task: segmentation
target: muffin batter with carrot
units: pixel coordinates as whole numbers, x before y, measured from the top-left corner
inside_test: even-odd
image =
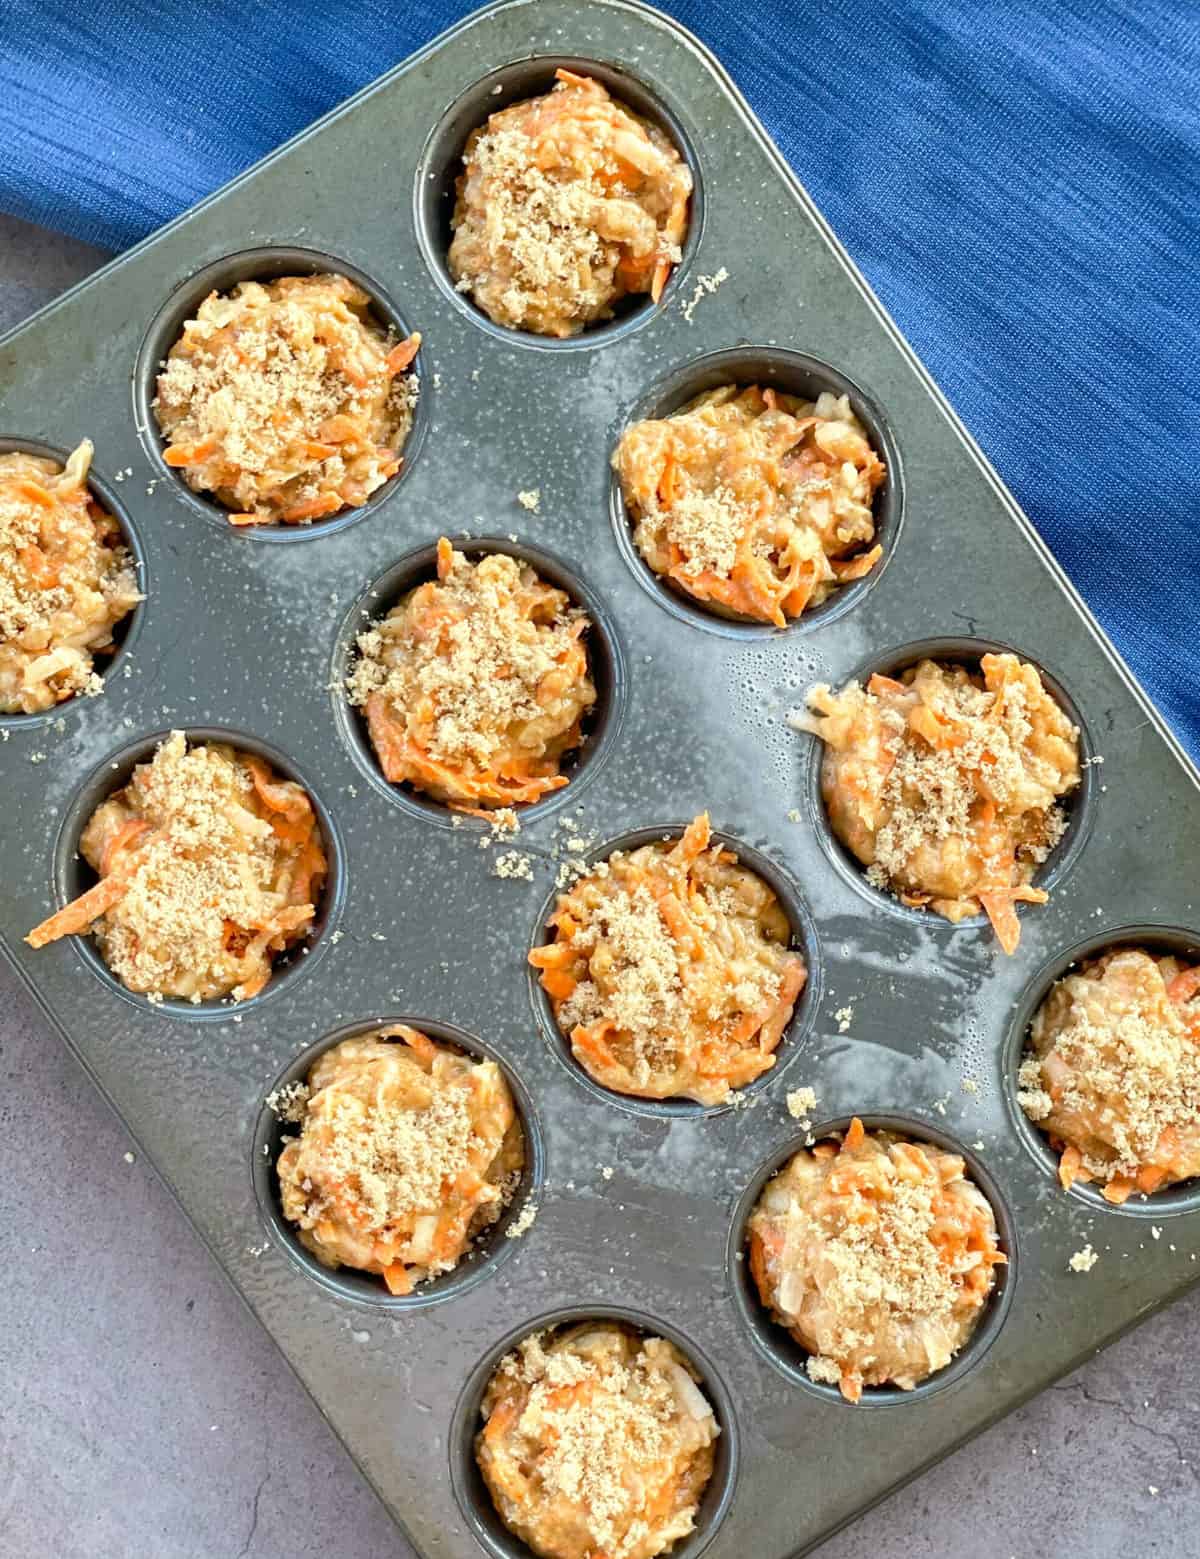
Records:
[[[895,678],[873,674],[865,688],[852,683],[837,694],[821,684],[807,697],[811,713],[793,716],[794,725],[817,735],[827,746],[821,774],[822,793],[834,833],[868,869],[867,880],[911,906],[928,907],[953,922],[984,910],[1006,954],[1016,950],[1020,932],[1015,903],[1045,903],[1048,894],[1033,885],[1034,876],[1064,832],[1067,820],[1058,802],[1080,783],[1079,732],[1044,686],[1036,668],[1006,653],[983,655],[978,670],[926,660]]]
[[[533,802],[569,783],[561,762],[583,741],[582,721],[596,700],[585,641],[591,623],[563,591],[544,582],[529,563],[495,552],[473,563],[442,537],[437,548],[437,578],[417,586],[378,623],[358,637],[358,656],[347,682],[350,701],[362,708],[385,777],[467,812]]]
[[[484,1426],[475,1441],[476,1460],[503,1523],[542,1559],[653,1559],[669,1552],[693,1530],[698,1506],[712,1475],[719,1426],[690,1362],[666,1339],[645,1336],[618,1321],[593,1321],[529,1336],[499,1363],[480,1405]]]
[[[552,92],[513,104],[494,114],[467,139],[453,216],[448,265],[457,284],[496,324],[553,337],[568,337],[613,314],[615,304],[628,294],[648,293],[656,303],[680,254],[693,178],[675,146],[663,132],[613,99],[598,81],[560,68]]]
[[[828,598],[842,584],[866,576],[881,558],[871,506],[887,472],[846,399],[824,392],[812,403],[773,389],[729,384],[707,392],[668,418],[638,422],[626,429],[613,456],[638,548],[653,572],[719,614],[782,626]]]
[[[17,451],[0,454],[0,714],[36,714],[80,694],[101,691],[95,660],[114,650],[113,630],[141,599],[132,560],[116,520],[101,507],[86,483],[93,453],[91,440],[83,440],[62,467],[54,460]]]
[[[170,996],[198,1002],[229,996],[236,1002],[260,992],[270,979],[273,960],[310,933],[327,868],[319,826],[309,798],[297,783],[280,778],[265,760],[216,741],[190,746],[178,730],[160,745],[151,761],[138,764],[127,783],[96,808],[80,836],[80,853],[100,879],[86,892],[35,928],[25,940],[36,949],[67,935],[94,932],[100,952],[116,977],[130,990],[157,1000]]]
[[[808,976],[804,958],[789,947],[792,929],[772,889],[723,846],[710,844],[710,818],[702,813],[678,840],[650,843],[600,862],[559,896],[549,923],[554,939],[528,955],[577,1060],[598,1083],[617,1092],[648,1098],[687,1098],[706,1105],[719,1104],[774,1065],[774,1054]]]
[[[421,342],[417,333],[399,343],[372,318],[369,295],[344,275],[326,274],[241,282],[229,294],[211,293],[184,326],[158,379],[154,411],[165,442],[164,458],[198,492],[212,495],[235,525],[307,524],[360,505],[401,467],[418,391],[416,375],[408,372]]]
[[[994,1214],[985,1197],[965,1175],[964,1161],[957,1155],[883,1131],[867,1132],[856,1117],[841,1140],[829,1139],[797,1152],[765,1188],[747,1225],[750,1269],[765,1307],[808,1353],[807,1372],[813,1380],[837,1384],[847,1401],[858,1402],[864,1387],[891,1384],[907,1391],[947,1365],[972,1335],[995,1283],[995,1268],[1007,1259],[998,1248]]]
[[[284,1217],[298,1226],[298,1239],[328,1268],[343,1266],[382,1276],[391,1294],[406,1295],[417,1284],[454,1269],[479,1233],[497,1220],[513,1197],[524,1163],[524,1138],[508,1084],[495,1061],[474,1058],[407,1025],[396,1025],[342,1041],[317,1059],[297,1100],[289,1099],[286,1115],[300,1114],[300,1131],[281,1152],[277,1166]]]
[[[1029,1034],[1029,1052],[1020,1069],[1019,1103],[1061,1154],[1060,1177],[1064,1189],[1076,1181],[1100,1183],[1104,1198],[1118,1206],[1136,1191],[1149,1195],[1200,1173],[1200,968],[1135,947],[1121,947],[1088,961],[1056,983],[1034,1017]]]

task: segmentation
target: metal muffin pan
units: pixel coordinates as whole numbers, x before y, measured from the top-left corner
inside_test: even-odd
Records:
[[[700,1367],[726,1429],[723,1468],[684,1553],[779,1559],[805,1550],[1191,1284],[1200,1214],[1189,1186],[1119,1211],[1056,1183],[1053,1161],[1015,1112],[1015,1071],[1029,1000],[1074,957],[1112,939],[1200,945],[1192,850],[1200,823],[1197,774],[876,302],[715,61],[675,24],[628,0],[546,0],[493,7],[466,22],[0,343],[0,438],[67,451],[85,434],[96,441],[95,485],[140,542],[148,597],[100,696],[4,723],[3,946],[38,1002],[123,1117],[391,1510],[427,1556],[521,1552],[491,1525],[465,1452],[484,1368],[499,1348],[547,1318],[621,1312],[678,1339]],[[1048,905],[1023,913],[1020,950],[1005,960],[985,928],[897,912],[833,855],[813,786],[814,743],[785,724],[807,685],[890,664],[930,638],[955,646],[1009,644],[1049,672],[1088,734],[1096,758]],[[769,1075],[742,1107],[714,1112],[633,1108],[584,1085],[526,973],[571,818],[597,851],[644,829],[660,832],[707,808],[715,825],[794,883],[814,989]],[[312,1048],[400,1012],[492,1050],[538,1122],[533,1225],[432,1302],[389,1307],[305,1267],[279,1223],[260,1164],[264,1097]],[[608,720],[572,784],[497,845],[374,780],[332,683],[365,608],[386,610],[396,571],[443,534],[502,537],[551,558],[601,616],[612,657]],[[609,458],[623,425],[652,396],[697,383],[713,354],[734,350],[766,368],[795,352],[833,387],[849,382],[877,417],[893,476],[886,562],[863,588],[777,634],[699,620],[643,576],[615,521]],[[784,1093],[804,1084],[817,1090],[816,1123],[895,1118],[967,1152],[1017,1254],[973,1348],[932,1388],[857,1410],[793,1378],[783,1333],[766,1349],[732,1247],[749,1189],[799,1136]],[[146,396],[181,290],[237,278],[248,250],[294,251],[362,277],[383,316],[422,333],[422,397],[403,473],[360,512],[273,538],[224,526],[158,462]],[[193,1014],[128,998],[75,940],[32,953],[20,939],[75,882],[74,839],[90,805],[155,735],[173,726],[235,733],[302,779],[321,808],[338,884],[311,946],[252,1003]],[[618,73],[623,96],[664,116],[694,162],[702,210],[661,308],[641,307],[561,348],[489,327],[447,284],[442,265],[448,158],[489,107],[536,89],[559,58]],[[499,849],[529,854],[532,882],[491,875]],[[1087,1275],[1070,1272],[1069,1256],[1089,1242],[1101,1258]],[[542,493],[536,516],[516,502],[531,487]]]

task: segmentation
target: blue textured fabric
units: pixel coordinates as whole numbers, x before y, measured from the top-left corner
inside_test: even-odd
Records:
[[[1195,384],[1200,310],[1200,6],[1193,0],[814,0],[667,0],[665,7],[715,49],[905,332],[1192,753],[1200,753],[1200,683],[1192,667],[1200,580],[1200,422]],[[203,6],[126,0],[0,0],[0,208],[112,249],[125,247],[221,183],[472,8],[455,0],[208,0]]]

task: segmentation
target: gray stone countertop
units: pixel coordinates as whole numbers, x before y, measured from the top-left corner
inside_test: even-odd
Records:
[[[246,1311],[108,1107],[7,971],[0,965],[0,1131],[5,1178],[0,1243],[5,1280],[0,1341],[0,1555],[7,1559],[379,1559],[412,1559],[410,1550],[264,1332]],[[1199,1291],[1158,1316],[859,1520],[821,1549],[821,1559],[1035,1559],[1058,1549],[1099,1559],[1128,1555],[1192,1559],[1200,1552],[1200,1382],[1189,1359],[1200,1330]],[[25,317],[104,261],[100,252],[0,216],[0,332]]]

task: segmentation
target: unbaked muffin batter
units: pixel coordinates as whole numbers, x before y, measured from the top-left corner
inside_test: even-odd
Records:
[[[621,297],[647,292],[656,302],[681,251],[693,178],[675,146],[658,128],[613,99],[598,81],[559,69],[553,91],[499,110],[468,138],[458,185],[448,265],[457,285],[497,324],[552,337],[568,337],[611,315]]]
[[[670,1552],[693,1529],[699,1502],[712,1474],[718,1425],[690,1364],[668,1340],[642,1335],[617,1321],[595,1321],[530,1336],[500,1362],[481,1403],[484,1426],[476,1440],[476,1460],[503,1523],[543,1559],[651,1559]]]
[[[138,764],[128,782],[97,807],[80,835],[80,853],[99,878],[95,885],[33,930],[25,940],[36,948],[67,935],[93,931],[100,952],[115,976],[130,990],[157,1000],[170,996],[197,1002],[228,996],[240,1001],[259,992],[270,980],[273,960],[311,931],[327,867],[320,829],[309,797],[297,783],[281,778],[264,759],[215,741],[190,745],[178,730],[160,745],[151,761]]]
[[[438,542],[437,577],[414,588],[379,622],[357,637],[358,656],[347,681],[350,700],[362,708],[385,778],[468,812],[532,802],[569,783],[561,763],[583,740],[582,721],[596,700],[585,639],[591,623],[563,591],[546,583],[527,562],[497,552],[472,562],[444,537]]]
[[[773,890],[726,848],[711,844],[708,814],[701,814],[677,841],[660,841],[613,854],[587,871],[558,899],[549,923],[554,939],[529,955],[577,1060],[597,1082],[618,1092],[649,1098],[688,1098],[707,1105],[719,1104],[774,1065],[774,1054],[808,976],[803,956],[789,947],[792,928]]]
[[[284,1117],[299,1117],[300,1133],[286,1144],[277,1163],[283,1214],[298,1227],[299,1240],[327,1267],[345,1266],[382,1276],[392,1294],[408,1294],[416,1284],[454,1269],[480,1232],[498,1219],[515,1190],[525,1160],[523,1135],[509,1087],[495,1061],[475,1058],[403,1024],[344,1040],[317,1058],[304,1086],[283,1100]]]
[[[688,595],[721,614],[782,626],[828,598],[840,585],[867,575],[880,559],[872,504],[887,472],[847,401],[825,391],[812,403],[773,389],[730,385],[711,390],[667,418],[637,422],[625,430],[613,457],[638,548],[651,569]]]
[[[1087,961],[1057,982],[1036,1013],[1030,1029],[1029,1052],[1020,1069],[1020,1104],[1061,1153],[1060,1176],[1064,1188],[1077,1181],[1100,1183],[1105,1199],[1120,1205],[1134,1192],[1152,1193],[1200,1173],[1200,968],[1135,947],[1122,947]]]
[[[37,714],[81,693],[99,693],[101,684],[95,661],[114,650],[113,629],[141,599],[130,551],[123,543],[119,525],[90,492],[87,479],[93,453],[91,440],[83,440],[63,466],[50,459],[16,451],[0,455],[0,714]]]
[[[950,1362],[972,1334],[995,1283],[994,1268],[1006,1260],[998,1248],[994,1215],[985,1197],[966,1176],[963,1158],[928,1143],[918,1143],[884,1131],[867,1132],[856,1118],[841,1141],[827,1140],[797,1152],[765,1188],[748,1223],[749,1266],[765,1307],[808,1353],[807,1372],[813,1380],[837,1384],[848,1401],[859,1401],[864,1387],[892,1384],[908,1391]]]
[[[421,343],[419,334],[399,343],[372,318],[370,297],[345,275],[321,274],[240,283],[228,294],[210,293],[171,349],[158,380],[154,411],[165,442],[164,457],[196,492],[209,494],[227,509],[234,525],[308,524],[360,505],[400,468],[417,398],[417,377],[407,371]]]
[[[811,689],[808,714],[793,716],[794,725],[817,734],[827,747],[821,773],[822,794],[834,833],[868,869],[867,879],[911,906],[928,907],[953,922],[985,910],[1006,953],[1014,952],[1020,937],[1015,902],[1045,903],[1046,893],[1032,884],[1034,876],[1064,832],[1066,820],[1059,803],[1080,781],[1079,732],[1044,686],[1036,668],[1006,653],[983,655],[978,670],[926,660],[895,678],[874,674],[865,688],[854,682],[835,695],[826,685]]]

